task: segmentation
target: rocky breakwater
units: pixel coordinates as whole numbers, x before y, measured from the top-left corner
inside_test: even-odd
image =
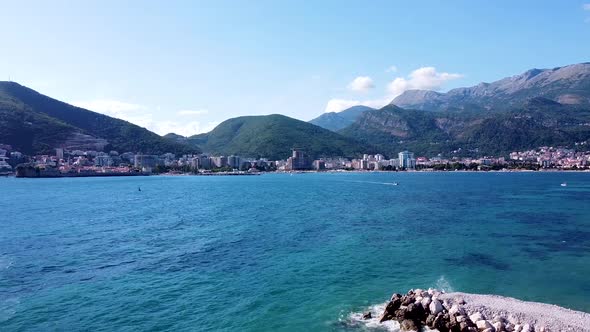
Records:
[[[446,293],[433,289],[426,290],[414,289],[404,295],[394,294],[386,306],[379,320],[380,323],[391,320],[395,320],[399,323],[401,331],[421,331],[423,326],[443,332],[535,332],[558,331],[587,331],[559,323],[552,325],[556,318],[545,320],[533,314],[527,314],[527,309],[519,310],[514,314],[510,314],[510,308],[515,307],[514,304],[524,303],[524,307],[529,308],[534,311],[537,306],[548,307],[555,312],[555,317],[565,317],[564,314],[570,313],[582,317],[587,314],[569,310],[555,306],[531,302],[525,302],[514,299],[488,295],[477,295],[481,298],[472,297],[472,294],[458,293]],[[486,306],[484,301],[499,298],[506,300],[500,307]],[[369,314],[365,314],[365,319],[371,318]]]

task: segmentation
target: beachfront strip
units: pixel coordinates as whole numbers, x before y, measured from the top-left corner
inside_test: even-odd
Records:
[[[364,154],[361,158],[351,159],[341,157],[312,159],[304,151],[293,149],[291,156],[285,160],[270,160],[266,158],[246,158],[234,155],[226,156],[214,156],[206,154],[176,156],[172,153],[157,155],[138,154],[129,152],[119,154],[116,150],[108,152],[55,149],[55,154],[29,156],[14,150],[9,146],[0,144],[0,174],[27,177],[93,176],[120,175],[143,175],[167,173],[182,173],[197,174],[224,173],[241,174],[275,171],[322,171],[326,170],[355,171],[453,170],[472,170],[476,171],[514,169],[541,170],[539,169],[590,170],[590,151],[582,152],[563,148],[543,147],[533,150],[512,153],[507,157],[460,158],[460,157],[445,158],[441,156],[429,157],[415,157],[413,152],[406,151],[399,152],[396,158],[388,158],[381,154]]]

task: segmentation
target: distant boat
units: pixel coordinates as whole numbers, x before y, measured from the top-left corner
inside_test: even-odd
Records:
[[[393,182],[392,185],[396,186],[399,184],[397,182]]]
[[[138,191],[141,191],[141,189],[142,188],[138,187]]]
[[[566,184],[568,183],[565,182],[561,183],[562,188],[563,187],[566,187],[568,185]]]

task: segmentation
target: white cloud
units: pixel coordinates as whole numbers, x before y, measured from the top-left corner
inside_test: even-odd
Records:
[[[463,75],[459,74],[443,72],[438,72],[435,67],[422,67],[411,72],[407,78],[401,77],[396,78],[388,84],[387,89],[390,97],[394,98],[405,91],[413,89],[438,90],[448,81],[463,77]]]
[[[214,122],[202,123],[198,121],[185,122],[169,121],[160,121],[158,122],[153,122],[151,126],[148,129],[157,133],[163,135],[170,133],[175,133],[184,136],[191,136],[196,134],[209,132],[219,124],[219,122]]]
[[[398,71],[398,70],[397,66],[393,65],[389,67],[386,70],[386,72],[390,72],[394,73]]]
[[[325,111],[326,113],[333,112],[339,112],[347,109],[354,106],[362,105],[374,108],[380,108],[388,104],[392,100],[388,98],[383,98],[381,99],[376,99],[360,101],[359,100],[337,99],[333,99],[329,100],[326,106]]]
[[[434,67],[422,67],[413,71],[406,77],[397,77],[387,85],[386,94],[382,98],[365,100],[343,99],[333,99],[329,100],[325,108],[325,112],[339,112],[356,105],[363,105],[374,108],[380,108],[390,103],[396,97],[405,91],[412,89],[416,89],[437,90],[441,89],[446,82],[463,77],[461,74],[442,72],[438,72]]]
[[[114,100],[100,99],[101,100],[77,101],[70,103],[73,105],[84,108],[113,117],[124,120],[145,128],[160,135],[164,135],[173,132],[180,135],[189,136],[210,131],[220,122],[214,122],[202,123],[198,121],[161,121],[154,119],[153,114],[148,111],[148,107],[141,105]],[[177,115],[184,116],[193,116],[207,114],[209,110],[182,110],[177,112]]]
[[[585,3],[587,4],[583,4],[582,8],[584,9],[582,10],[590,11],[590,3]]]
[[[360,105],[361,102],[357,100],[334,99],[333,99],[329,100],[326,106],[325,111],[326,113],[333,112],[339,112],[353,106]]]
[[[350,84],[349,82],[348,88],[353,91],[360,92],[366,92],[375,87],[373,81],[370,77],[366,76],[359,76],[354,79]]]
[[[205,109],[201,109],[199,110],[181,110],[177,112],[178,115],[185,116],[197,116],[207,114],[209,111]]]

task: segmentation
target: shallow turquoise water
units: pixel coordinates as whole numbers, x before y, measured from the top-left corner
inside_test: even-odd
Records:
[[[266,175],[251,177],[153,177],[56,179],[26,179],[0,178],[0,331],[40,331],[57,330],[128,331],[144,330],[335,331],[356,329],[348,323],[348,314],[386,300],[393,291],[403,292],[410,288],[442,287],[448,290],[498,294],[551,303],[590,313],[590,173],[351,173],[329,174]],[[569,187],[559,187],[566,180]]]

